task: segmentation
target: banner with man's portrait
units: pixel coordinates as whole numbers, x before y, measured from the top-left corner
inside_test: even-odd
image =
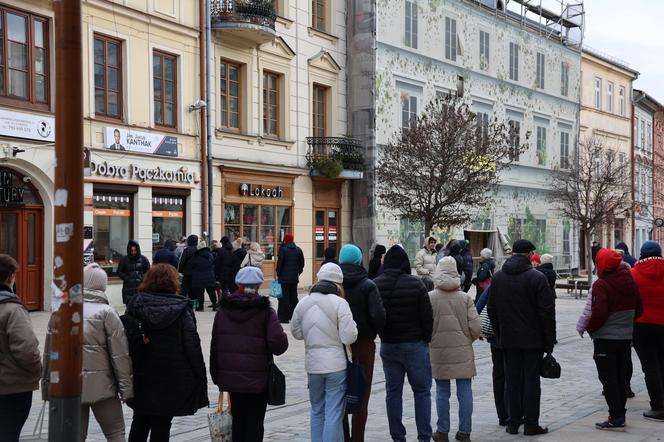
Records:
[[[178,156],[177,141],[177,137],[171,136],[167,136],[154,133],[144,132],[118,127],[105,127],[105,146],[111,150],[136,152],[168,156]]]

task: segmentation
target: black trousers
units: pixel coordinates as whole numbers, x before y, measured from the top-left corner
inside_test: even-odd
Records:
[[[215,306],[217,305],[217,291],[216,287],[208,287],[205,289],[212,305]]]
[[[596,339],[593,341],[594,347],[594,358],[598,373],[599,379],[603,386],[605,399],[608,405],[610,416],[615,419],[623,418],[626,412],[627,390],[628,361],[631,357],[631,340],[612,340]]]
[[[508,414],[508,425],[513,426],[518,426],[522,424],[529,426],[537,426],[539,422],[541,389],[540,380],[540,368],[543,357],[543,350],[537,349],[503,349],[505,372],[505,380]]]
[[[648,324],[635,324],[634,331],[634,346],[639,357],[644,374],[647,388],[650,399],[651,410],[664,411],[664,325]]]
[[[232,408],[233,432],[232,430],[233,442],[262,442],[264,433],[264,421],[267,405],[267,392],[262,393],[230,393]]]
[[[502,349],[493,345],[490,346],[493,367],[492,368],[492,372],[493,390],[495,406],[499,422],[507,422],[509,416],[507,410],[505,390],[506,391],[505,377],[504,358]]]
[[[32,402],[32,391],[19,393],[0,395],[0,442],[18,442],[21,431],[28,417]]]
[[[281,283],[283,297],[279,299],[278,312],[278,317],[281,322],[288,322],[291,320],[293,312],[298,302],[297,283]]]
[[[173,417],[171,416],[164,416],[146,415],[134,412],[130,431],[129,435],[128,442],[147,442],[149,437],[149,442],[168,442],[170,437],[170,430]]]
[[[191,289],[192,278],[191,275],[183,275],[182,280],[181,286],[180,293],[181,296],[188,297],[189,293]]]

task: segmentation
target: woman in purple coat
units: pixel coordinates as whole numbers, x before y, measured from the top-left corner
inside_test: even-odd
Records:
[[[233,431],[233,441],[252,442],[259,442],[263,440],[264,428],[264,419],[267,406],[267,393],[268,365],[274,355],[283,354],[288,347],[288,340],[275,311],[270,307],[269,298],[262,296],[257,292],[264,280],[261,270],[255,267],[245,267],[240,270],[235,279],[238,289],[234,294],[222,297],[213,325],[210,353],[210,372],[213,382],[222,390],[230,393],[232,405]]]

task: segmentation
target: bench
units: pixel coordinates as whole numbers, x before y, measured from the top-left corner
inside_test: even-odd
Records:
[[[568,294],[573,293],[576,300],[583,296],[583,291],[590,291],[590,286],[586,280],[573,280],[569,279],[566,283],[556,283],[556,288],[566,289]]]

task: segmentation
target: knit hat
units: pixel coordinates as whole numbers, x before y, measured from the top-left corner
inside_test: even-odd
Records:
[[[541,264],[553,263],[553,256],[550,254],[542,254],[540,258],[541,260]]]
[[[356,245],[352,244],[345,244],[341,249],[339,256],[339,264],[350,264],[361,265],[362,261],[362,253],[360,249]]]
[[[541,259],[540,255],[536,254],[534,254],[531,258],[531,262],[539,264],[541,264]]]
[[[95,290],[104,292],[106,291],[108,278],[107,273],[96,263],[92,263],[84,267],[84,271],[83,286],[86,289]]]
[[[521,239],[516,241],[515,241],[512,248],[513,253],[524,253],[526,254],[531,252],[532,251],[536,250],[536,246],[531,242],[527,240]]]
[[[237,274],[235,279],[235,283],[240,286],[244,286],[259,285],[264,282],[264,277],[262,272],[258,267],[248,266],[241,269]]]
[[[651,240],[647,240],[649,241],[644,242],[640,250],[640,259],[644,259],[649,257],[662,256],[662,251],[661,247],[658,242]]]
[[[327,281],[339,284],[343,284],[343,274],[341,268],[337,264],[331,263],[323,264],[317,274],[318,282]]]
[[[488,248],[485,248],[480,251],[480,256],[487,260],[492,258],[492,250]]]
[[[622,261],[622,256],[613,250],[605,248],[601,248],[598,252],[595,259],[597,267],[599,274],[616,270],[619,266]]]
[[[294,242],[294,236],[293,234],[289,232],[290,233],[286,233],[284,237],[284,243],[287,243]]]

